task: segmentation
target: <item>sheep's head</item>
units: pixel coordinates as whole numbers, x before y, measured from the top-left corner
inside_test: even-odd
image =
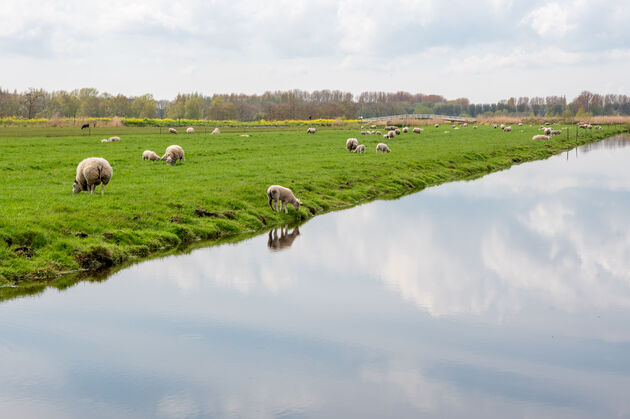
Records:
[[[81,192],[82,188],[78,181],[76,179],[73,184],[73,191],[72,189],[73,194],[75,194]]]
[[[296,198],[293,203],[294,208],[297,210],[299,210],[300,205],[302,205],[302,202],[300,200]]]

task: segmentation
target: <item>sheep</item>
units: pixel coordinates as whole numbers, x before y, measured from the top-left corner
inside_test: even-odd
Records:
[[[562,130],[551,130],[550,134],[553,136],[554,135],[560,135],[562,134]]]
[[[493,128],[496,129],[498,127],[497,124],[493,124]]]
[[[396,135],[395,131],[389,131],[385,136],[385,138],[394,138]]]
[[[549,140],[550,138],[550,136],[544,135],[536,135],[532,137],[532,140]]]
[[[435,126],[435,128],[439,128],[439,124],[437,123],[433,126]]]
[[[352,151],[355,153],[365,153],[366,148],[364,144],[360,144]]]
[[[88,128],[90,127],[90,123],[86,123],[81,126],[81,130],[86,129],[84,128]]]
[[[551,135],[552,131],[552,129],[550,128],[544,128],[544,135]]]
[[[401,134],[401,130],[398,128],[397,127],[394,131],[396,135],[400,135]]]
[[[164,155],[159,160],[166,160],[166,163],[170,165],[175,165],[179,161],[184,161],[184,150],[178,145],[170,145],[166,150]]]
[[[512,131],[512,127],[511,126],[507,126],[503,128],[503,131],[506,132],[510,132]]]
[[[348,152],[351,152],[356,149],[356,148],[358,144],[358,140],[355,138],[348,138],[346,142],[346,148]]]
[[[604,129],[600,126],[598,125],[597,125],[593,127],[593,129],[600,130]]]
[[[149,150],[145,150],[142,155],[142,159],[144,160],[159,161],[160,159],[160,157],[153,151]]]
[[[468,123],[464,123],[463,122],[462,127],[467,127],[468,125]]]
[[[177,134],[177,130],[174,128],[169,128],[168,131],[171,134]]]
[[[416,127],[412,129],[413,133],[419,134],[423,132],[422,131],[420,128]]]
[[[311,127],[310,126],[307,130],[307,134],[314,134],[318,131],[315,128]]]
[[[110,164],[105,159],[96,157],[90,157],[81,161],[77,167],[76,177],[73,186],[73,193],[78,193],[82,191],[89,191],[92,195],[98,183],[102,185],[101,193],[104,195],[104,186],[109,183],[113,175],[113,170]]]
[[[380,151],[384,153],[390,153],[391,151],[385,143],[378,143],[376,147],[376,153],[378,153]]]
[[[361,135],[366,135],[369,133],[365,131],[361,131],[360,134]]]
[[[296,211],[297,211],[302,203],[299,199],[295,197],[293,193],[290,189],[283,187],[279,185],[272,185],[267,189],[268,205],[275,211],[279,213],[283,207],[286,213],[288,213],[288,204],[292,204]],[[279,209],[278,207],[278,200],[281,204]]]
[[[519,121],[518,126],[523,126],[523,124],[524,123],[520,122]]]
[[[186,133],[189,134],[194,134],[195,131],[193,127],[189,127],[186,129]]]
[[[121,141],[120,137],[114,136],[108,139],[109,142],[119,142]]]
[[[458,130],[461,129],[457,126],[454,126],[453,128],[454,130]]]
[[[377,131],[373,133],[376,135],[382,135],[382,132],[381,131]]]
[[[409,129],[408,127],[404,127],[402,130],[403,133],[408,133]]]
[[[101,143],[106,143],[110,141],[107,139],[103,139],[102,138]]]
[[[473,125],[473,129],[477,129],[478,128],[476,124],[474,127]]]
[[[251,136],[247,134],[241,134],[240,137],[244,137],[248,138]]]
[[[211,134],[216,135],[221,133],[219,128],[217,127],[215,127]]]
[[[505,128],[505,125],[504,124],[500,124],[500,128],[503,129]]]

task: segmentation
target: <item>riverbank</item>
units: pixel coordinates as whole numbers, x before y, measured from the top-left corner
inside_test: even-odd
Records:
[[[376,135],[360,136],[357,130],[324,129],[313,135],[293,130],[249,132],[250,137],[242,137],[240,132],[170,136],[155,134],[127,135],[118,143],[101,143],[97,137],[25,138],[0,138],[0,209],[0,285],[23,284],[49,280],[67,272],[96,270],[113,267],[202,240],[220,240],[246,232],[259,232],[276,225],[303,221],[313,216],[377,198],[392,198],[445,182],[480,176],[522,162],[545,158],[570,148],[616,134],[620,127],[606,127],[602,130],[580,130],[576,139],[576,128],[549,141],[532,141],[531,137],[539,133],[538,126],[513,127],[513,132],[507,133],[489,126],[452,128],[443,124],[440,128],[425,127],[423,134],[405,134],[386,141],[392,150],[390,154],[374,154],[375,145],[384,139]],[[70,193],[78,161],[90,156],[104,157],[113,165],[114,175],[103,196]],[[305,204],[297,213],[291,208],[288,215],[273,213],[268,206],[265,191],[270,184],[280,184],[291,188]],[[179,144],[186,150],[186,161],[174,168],[159,162],[142,161],[140,156],[147,148],[161,154],[169,144]],[[368,148],[365,156],[345,152],[345,139],[356,136]]]

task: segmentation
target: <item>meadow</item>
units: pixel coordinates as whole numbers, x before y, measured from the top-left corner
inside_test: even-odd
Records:
[[[510,134],[486,125],[474,130],[471,126],[455,130],[449,124],[438,127],[425,126],[422,134],[405,134],[386,140],[376,135],[361,136],[358,129],[335,127],[321,129],[314,135],[307,135],[304,128],[254,128],[234,127],[217,136],[202,132],[174,135],[160,134],[157,128],[104,127],[92,129],[90,135],[83,135],[57,136],[56,127],[30,136],[7,136],[0,139],[0,285],[45,281],[67,272],[91,271],[124,264],[162,252],[177,250],[194,243],[209,240],[208,244],[266,230],[274,226],[300,222],[318,214],[358,204],[375,198],[393,198],[444,182],[477,177],[521,162],[545,158],[569,148],[615,134],[622,127],[609,125],[602,130],[578,130],[571,125],[569,133],[554,137],[549,141],[532,141],[530,137],[540,133],[538,125],[516,127]],[[104,194],[71,193],[77,163],[91,156],[104,157],[113,166],[114,175]],[[288,214],[272,212],[267,203],[266,190],[271,183],[289,187],[304,204],[297,212],[291,207]],[[150,149],[161,155],[170,144],[180,144],[186,152],[186,161],[175,166],[141,160],[142,151]],[[345,140],[354,136],[368,148],[364,155],[345,152]],[[386,142],[392,151],[388,154],[375,154],[377,142]],[[117,143],[101,143],[99,139],[116,134],[123,139]]]

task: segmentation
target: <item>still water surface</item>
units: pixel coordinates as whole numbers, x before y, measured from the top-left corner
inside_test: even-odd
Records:
[[[3,417],[23,418],[230,417],[324,417],[328,418],[375,417],[630,417],[630,144],[630,140],[617,137],[542,161],[525,164],[473,181],[447,184],[393,201],[379,201],[318,217],[296,229],[282,229],[235,244],[195,250],[189,254],[144,262],[120,272],[102,283],[81,283],[62,292],[52,288],[37,296],[8,301],[0,305],[0,409]]]

